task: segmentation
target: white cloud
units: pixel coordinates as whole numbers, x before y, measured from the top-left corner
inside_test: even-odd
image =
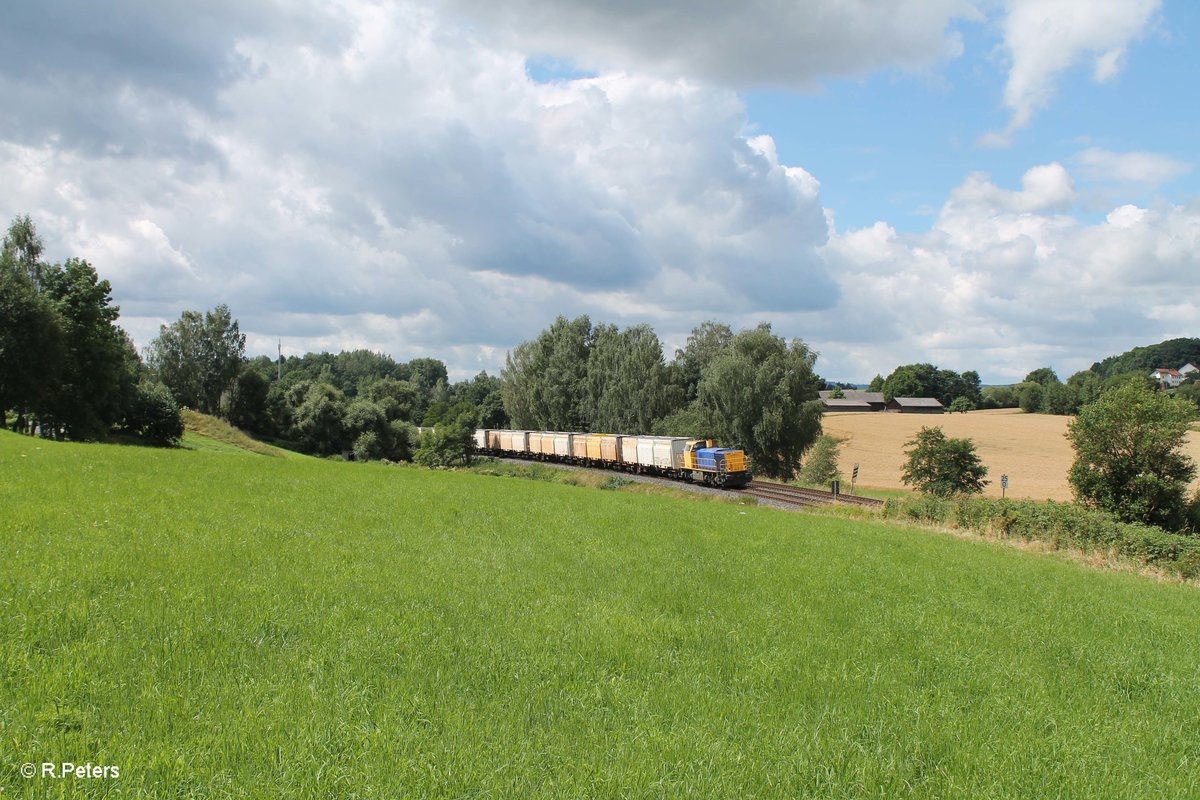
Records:
[[[1171,181],[1191,171],[1193,165],[1160,154],[1141,152],[1118,153],[1094,147],[1080,151],[1073,160],[1078,164],[1082,175],[1095,181],[1133,184],[1154,187]]]
[[[764,313],[781,306],[818,309],[835,303],[837,290],[817,252],[828,234],[816,180],[802,169],[780,163],[770,137],[745,138],[745,107],[732,91],[680,80],[615,73],[545,86],[528,79],[522,53],[485,45],[424,7],[353,2],[335,12],[342,38],[321,48],[252,32],[229,44],[228,60],[240,69],[216,82],[211,93],[173,94],[166,110],[155,102],[165,90],[128,69],[109,106],[138,123],[43,139],[35,128],[0,143],[0,180],[9,188],[0,211],[33,214],[54,254],[87,256],[111,282],[126,324],[141,342],[182,310],[228,303],[253,341],[270,343],[282,335],[288,348],[370,346],[398,356],[490,353],[494,370],[504,351],[547,325],[557,313],[585,313],[622,323],[649,321],[688,329],[708,312]],[[172,142],[195,144],[196,158],[156,146],[153,131],[165,127]],[[480,368],[472,359],[453,366],[460,374]]]
[[[1195,315],[1180,310],[1193,307],[1195,275],[1200,271],[1200,207],[1167,205],[1146,208],[1128,205],[1113,209],[1104,220],[1090,225],[1062,212],[1072,179],[1059,164],[1029,169],[1021,191],[1004,191],[980,175],[972,175],[952,193],[929,232],[903,235],[884,223],[833,235],[823,254],[848,297],[835,310],[807,317],[808,324],[829,332],[813,340],[828,358],[856,365],[861,372],[844,377],[866,377],[899,364],[926,360],[956,369],[979,369],[993,380],[1019,380],[1034,367],[1051,364],[1064,376],[1129,347],[1189,333]]]
[[[455,4],[457,19],[429,6],[348,0],[339,5],[292,6],[266,23],[261,6],[235,4],[225,25],[201,25],[184,6],[138,15],[139,6],[110,12],[134,17],[147,53],[122,38],[103,46],[87,36],[95,15],[60,27],[22,23],[43,35],[36,54],[8,27],[0,39],[0,104],[21,111],[0,120],[0,214],[32,213],[54,257],[86,256],[112,281],[124,324],[142,344],[182,310],[229,303],[258,351],[353,347],[381,349],[399,358],[442,356],[459,377],[502,364],[504,351],[565,313],[625,324],[648,322],[673,346],[705,317],[741,326],[772,319],[779,334],[806,338],[854,379],[915,359],[1018,378],[1043,362],[1070,366],[1183,330],[1200,248],[1196,207],[1118,206],[1101,222],[1086,225],[1070,213],[1081,199],[1072,173],[1058,162],[1031,168],[1014,189],[973,173],[949,194],[926,233],[901,233],[887,223],[831,235],[833,214],[822,207],[818,177],[781,159],[771,136],[747,134],[746,108],[728,84],[807,85],[821,75],[928,64],[956,51],[950,20],[975,13],[965,3],[807,4],[802,22],[769,4],[616,8],[606,4]],[[1012,28],[1014,103],[1033,112],[1061,70],[1092,53],[1101,78],[1119,68],[1121,46],[1141,29],[1129,24],[1115,43],[1073,17],[1063,54],[1021,26]],[[1148,153],[1112,153],[1092,147],[1067,163],[1084,179],[1137,183],[1169,180],[1188,166]],[[623,65],[590,78],[539,84],[525,74],[531,43],[591,65]]]
[[[1128,44],[1145,34],[1160,8],[1161,0],[1010,0],[1003,25],[1004,47],[1011,61],[1004,97],[1005,104],[1012,112],[1009,124],[1003,131],[986,134],[979,142],[986,146],[1007,146],[1015,132],[1028,124],[1038,109],[1046,107],[1053,97],[1056,80],[1061,73],[1085,60],[1093,59],[1093,78],[1103,83],[1119,74]]]

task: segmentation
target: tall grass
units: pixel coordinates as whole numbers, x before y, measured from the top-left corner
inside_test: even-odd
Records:
[[[993,546],[865,522],[469,474],[307,460],[239,458],[213,453],[55,444],[0,433],[0,540],[0,783],[5,796],[154,797],[1187,797],[1199,794],[1200,592]],[[18,764],[46,760],[120,765],[120,779],[58,781],[20,778]]]

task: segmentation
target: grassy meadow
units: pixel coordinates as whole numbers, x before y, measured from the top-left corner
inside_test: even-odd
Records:
[[[474,474],[220,452],[50,443],[0,432],[0,787],[3,797],[588,798],[1200,797],[1200,590],[981,542],[878,522]],[[119,765],[116,779],[24,779],[19,766],[44,761]]]

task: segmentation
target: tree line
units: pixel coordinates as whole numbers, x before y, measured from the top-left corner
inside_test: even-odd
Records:
[[[813,370],[817,354],[799,339],[786,340],[774,334],[769,323],[735,333],[728,325],[708,320],[698,326],[668,364],[658,335],[647,324],[621,329],[611,324],[593,324],[586,315],[570,320],[560,316],[534,339],[522,343],[509,353],[501,377],[501,398],[513,425],[520,429],[653,434],[717,439],[726,445],[744,447],[760,475],[791,478],[800,466],[803,455],[821,433],[821,405],[817,397],[825,382]]]
[[[239,323],[225,304],[208,311],[186,311],[146,346],[144,361],[127,334],[116,323],[120,308],[112,303],[112,288],[85,259],[71,258],[60,264],[43,260],[44,244],[29,216],[22,216],[12,222],[0,248],[0,425],[22,433],[56,439],[95,440],[129,437],[160,445],[178,445],[184,431],[181,408],[216,415],[261,438],[322,457],[350,452],[362,459],[416,460],[429,464],[451,463],[463,459],[472,428],[507,426],[499,379],[482,371],[473,379],[451,383],[444,362],[427,357],[400,363],[386,355],[363,350],[337,353],[310,353],[277,361],[265,356],[248,359]],[[422,438],[415,432],[418,426],[439,426],[438,432]]]
[[[965,405],[972,409],[980,406],[983,401],[980,375],[974,371],[957,372],[947,369],[940,369],[928,362],[897,366],[886,378],[877,374],[868,387],[868,391],[883,393],[885,400],[889,402],[896,397],[927,397],[936,398],[946,407],[957,405],[956,410]]]
[[[868,387],[869,391],[882,392],[887,402],[896,397],[934,397],[952,412],[1002,408],[1019,408],[1026,412],[1073,416],[1086,406],[1098,400],[1104,391],[1132,382],[1140,383],[1150,390],[1158,386],[1149,376],[1150,369],[1129,368],[1129,359],[1106,359],[1111,369],[1101,370],[1097,366],[1075,373],[1064,383],[1050,366],[1038,368],[1028,373],[1022,381],[1014,385],[982,387],[978,373],[970,370],[959,373],[927,363],[900,365],[885,378],[877,374]],[[1200,386],[1194,378],[1174,393],[1200,407]],[[1133,350],[1146,358],[1141,352],[1145,348]]]
[[[463,459],[470,433],[477,426],[501,427],[508,423],[500,399],[500,380],[482,372],[470,380],[449,383],[446,364],[433,358],[418,358],[402,364],[385,354],[365,350],[305,354],[275,361],[266,355],[247,360],[244,350],[245,338],[227,306],[222,305],[206,313],[186,311],[147,346],[147,364],[183,405],[223,418],[258,437],[291,449],[322,456],[351,454],[358,459],[416,460],[434,465]],[[443,426],[447,429],[420,439],[417,426]]]
[[[128,335],[115,324],[120,308],[112,303],[110,286],[85,259],[71,258],[60,264],[43,260],[43,242],[29,216],[20,216],[11,223],[0,249],[0,425],[22,432],[53,439],[96,440],[117,433],[159,444],[177,442],[183,431],[177,402],[142,361]]]

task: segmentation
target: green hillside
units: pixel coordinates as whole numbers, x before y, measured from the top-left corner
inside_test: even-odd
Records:
[[[304,459],[234,458],[222,453],[51,443],[0,432],[0,537],[5,545],[0,575],[0,786],[4,797],[901,797],[1194,797],[1200,795],[1200,591],[977,541],[878,523],[478,475]],[[18,766],[45,761],[118,765],[119,779],[24,779]]]
[[[1111,356],[1093,364],[1089,369],[1103,377],[1130,372],[1143,372],[1148,373],[1157,368],[1165,368],[1176,369],[1188,363],[1200,363],[1200,338],[1176,338],[1151,345],[1134,348],[1120,355]]]
[[[182,413],[185,430],[181,445],[186,449],[193,450],[260,455],[279,458],[305,458],[302,454],[276,447],[257,440],[220,418],[185,409]]]

